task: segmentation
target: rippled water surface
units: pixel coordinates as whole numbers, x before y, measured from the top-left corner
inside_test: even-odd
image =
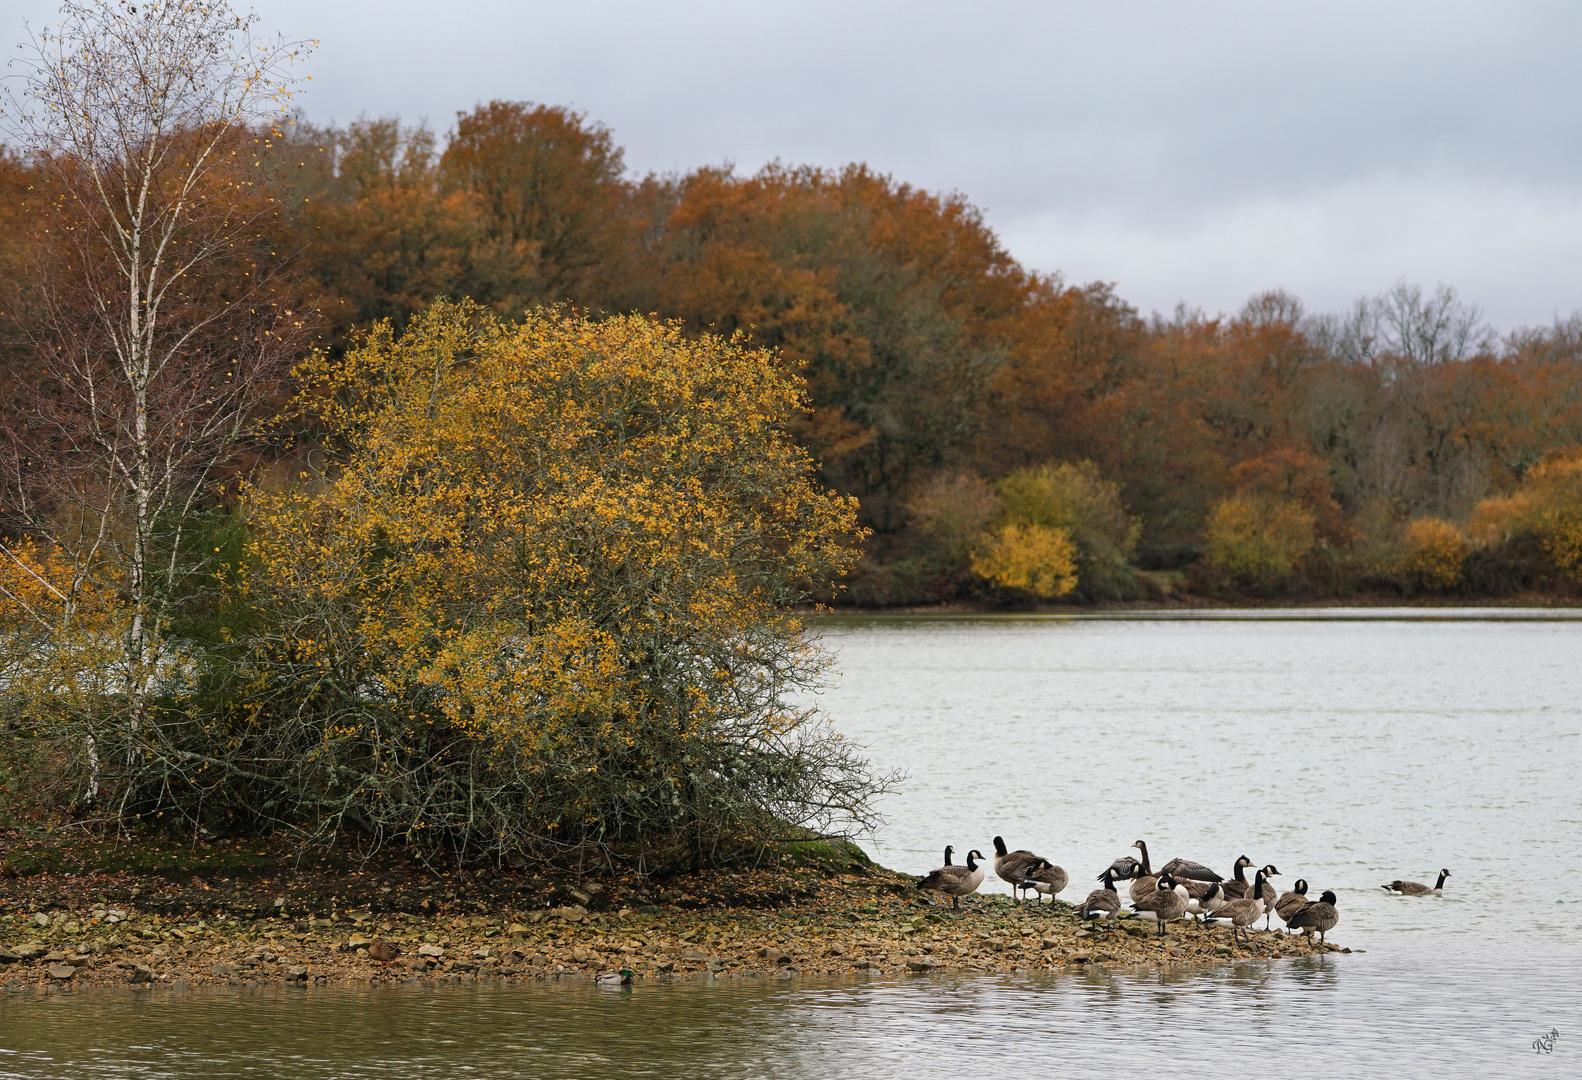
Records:
[[[885,864],[919,873],[936,865],[944,843],[988,850],[993,834],[1039,851],[1073,872],[1066,899],[1080,899],[1099,870],[1141,837],[1157,861],[1184,854],[1224,871],[1242,853],[1339,895],[1335,940],[1360,951],[1298,960],[1145,973],[1101,969],[1058,975],[647,985],[610,992],[579,983],[530,986],[0,995],[0,1077],[353,1076],[760,1076],[764,1077],[1086,1075],[1132,1069],[1216,1075],[1245,1068],[1301,1076],[1582,1076],[1582,841],[1582,621],[1545,614],[1329,613],[1220,619],[836,618],[819,624],[839,671],[820,703],[882,765],[907,769],[911,781],[884,806],[891,821],[869,847]],[[1398,876],[1430,881],[1442,865],[1453,873],[1443,898],[1391,898],[1376,886]],[[1534,1038],[1559,1030],[1552,1055],[1534,1053]]]

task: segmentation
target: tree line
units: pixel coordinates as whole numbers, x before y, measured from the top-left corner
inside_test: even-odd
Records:
[[[287,255],[301,310],[316,312],[320,339],[338,350],[383,319],[398,331],[440,297],[466,298],[504,315],[552,304],[595,315],[638,311],[678,322],[689,333],[740,334],[778,353],[805,386],[807,408],[793,428],[829,487],[857,498],[871,539],[837,602],[893,606],[974,597],[1004,602],[1059,596],[1091,601],[1159,596],[1184,589],[1216,596],[1309,597],[1455,591],[1488,596],[1575,589],[1578,570],[1565,554],[1577,510],[1556,487],[1582,437],[1582,320],[1498,335],[1449,287],[1428,292],[1406,282],[1339,315],[1308,314],[1298,299],[1277,290],[1254,297],[1234,316],[1185,309],[1146,318],[1106,284],[1075,285],[1017,264],[966,197],[925,192],[856,164],[837,171],[774,164],[750,176],[719,168],[634,178],[610,130],[570,109],[497,100],[460,116],[446,137],[387,118],[323,129],[301,122],[259,142],[255,191],[272,204],[268,247]],[[1114,568],[1050,576],[1030,589],[1012,572],[983,572],[998,557],[1058,561],[1061,545],[1106,527],[1098,520],[1038,525],[1003,492],[1026,472],[1065,466],[1113,487],[1117,503],[1103,511]],[[27,162],[7,160],[6,215],[20,221],[31,187]],[[1455,570],[1426,576],[1413,569],[1429,533],[1452,547]],[[1508,499],[1559,499],[1563,505],[1517,514]]]
[[[263,149],[264,186],[280,208],[271,243],[288,253],[325,338],[339,347],[384,318],[398,330],[440,296],[465,297],[503,314],[559,303],[586,313],[649,312],[695,333],[740,334],[778,353],[805,386],[807,410],[793,427],[830,487],[857,498],[871,539],[837,602],[893,606],[980,596],[997,603],[1060,595],[1093,602],[1190,590],[1220,597],[1455,592],[1492,596],[1576,588],[1575,515],[1570,452],[1582,444],[1582,320],[1498,335],[1451,289],[1400,285],[1339,315],[1308,314],[1296,297],[1269,291],[1227,317],[1186,309],[1145,318],[1106,284],[1073,285],[1018,265],[965,197],[924,192],[855,164],[838,171],[775,164],[749,176],[711,167],[678,176],[631,177],[611,131],[566,108],[495,101],[460,117],[446,140],[386,118],[326,130],[299,123]],[[1031,471],[1066,467],[1114,490],[1102,513],[1074,494],[1041,525],[1005,493]],[[1092,547],[1101,531],[1114,567],[1044,577],[1036,589],[985,568],[1012,555],[1056,567],[1059,542]],[[1415,569],[1432,534],[1455,568],[1426,576]]]

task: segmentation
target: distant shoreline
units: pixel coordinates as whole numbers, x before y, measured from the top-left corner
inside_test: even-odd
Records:
[[[1155,615],[1221,617],[1234,618],[1240,613],[1362,610],[1481,611],[1545,611],[1582,613],[1582,600],[1538,594],[1502,599],[1362,596],[1344,599],[1302,600],[1252,600],[1228,601],[1199,598],[1182,599],[1174,602],[1146,601],[1120,602],[1086,605],[1052,603],[1023,607],[1007,607],[960,601],[928,605],[886,607],[828,606],[821,609],[803,608],[798,613],[807,616],[960,615],[1020,615],[1090,617],[1118,617]]]

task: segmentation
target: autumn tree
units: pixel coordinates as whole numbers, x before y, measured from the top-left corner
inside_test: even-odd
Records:
[[[72,710],[87,768],[86,802],[96,799],[100,748],[109,739],[136,762],[152,698],[182,665],[176,620],[183,600],[213,567],[198,522],[232,450],[300,347],[305,322],[280,274],[283,258],[268,241],[276,208],[256,170],[290,97],[290,66],[304,47],[257,37],[253,16],[239,16],[223,3],[116,3],[66,0],[59,25],[24,45],[17,89],[6,98],[6,116],[39,176],[39,196],[28,206],[26,268],[7,303],[25,340],[29,386],[4,405],[3,490],[7,536],[35,538],[44,549],[8,539],[0,555],[43,589],[51,604],[33,604],[13,587],[3,591],[9,619],[33,620],[50,644],[35,656],[44,669],[32,683],[14,667],[12,687],[26,686],[28,707],[48,711],[62,699],[57,669],[69,653],[87,597],[119,597],[116,662],[107,682],[95,649],[75,669],[106,690],[85,712]],[[34,637],[6,635],[9,648]]]
[[[520,252],[532,270],[531,298],[547,302],[572,302],[586,309],[608,306],[613,278],[622,271],[630,187],[625,178],[624,155],[608,129],[567,108],[496,100],[460,115],[439,163],[446,187],[478,196],[489,236],[507,249]]]
[[[838,578],[856,555],[855,504],[814,484],[812,465],[785,430],[801,399],[797,382],[770,353],[631,316],[597,321],[545,312],[508,324],[474,305],[436,303],[398,337],[385,323],[341,359],[322,356],[303,366],[304,399],[344,451],[331,475],[304,485],[250,494],[251,557],[240,572],[231,666],[215,669],[215,719],[187,732],[230,785],[231,805],[275,807],[280,818],[358,827],[468,854],[549,853],[585,845],[624,859],[714,861],[792,826],[837,830],[872,821],[869,798],[884,782],[792,695],[817,677],[822,660],[790,609]]]
[[[813,412],[797,428],[831,485],[861,498],[864,519],[886,542],[906,526],[909,501],[936,472],[960,466],[984,422],[988,380],[1009,355],[1002,332],[1034,292],[1034,279],[1007,254],[976,208],[959,195],[942,196],[905,185],[858,164],[834,171],[775,164],[747,178],[717,168],[644,184],[633,200],[642,252],[630,306],[681,319],[695,331],[745,332],[801,367]]]
[[[264,160],[270,183],[287,209],[304,268],[311,272],[324,295],[321,304],[336,348],[344,347],[356,332],[388,319],[398,330],[439,297],[467,297],[502,312],[518,312],[538,295],[534,252],[492,232],[482,197],[447,185],[439,163],[439,138],[424,126],[405,126],[393,118],[359,119],[342,128],[320,128],[299,122]]]
[[[1073,544],[1076,574],[1075,592],[1082,600],[1126,599],[1135,594],[1134,572],[1130,562],[1141,531],[1140,523],[1127,513],[1118,484],[1105,480],[1093,462],[1050,463],[1039,467],[1019,470],[1002,479],[997,486],[1002,502],[1002,516],[1010,522],[1062,530]]]

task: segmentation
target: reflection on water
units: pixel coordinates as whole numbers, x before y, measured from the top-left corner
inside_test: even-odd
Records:
[[[1465,972],[1427,955],[1382,965],[1369,954],[1140,973],[1099,968],[1059,975],[790,982],[742,980],[601,990],[586,983],[541,986],[162,992],[0,996],[0,1077],[217,1077],[253,1074],[298,1077],[581,1076],[607,1069],[634,1076],[823,1077],[912,1075],[1004,1076],[1009,1062],[1033,1060],[1061,1076],[1111,1070],[1124,1061],[1135,1067],[1220,1071],[1258,1060],[1349,1076],[1387,1067],[1393,1076],[1524,1075],[1534,1069],[1531,1040],[1554,1027],[1563,1032],[1556,1055],[1537,1065],[1561,1066],[1582,1009],[1575,954],[1522,965],[1496,964]]]

